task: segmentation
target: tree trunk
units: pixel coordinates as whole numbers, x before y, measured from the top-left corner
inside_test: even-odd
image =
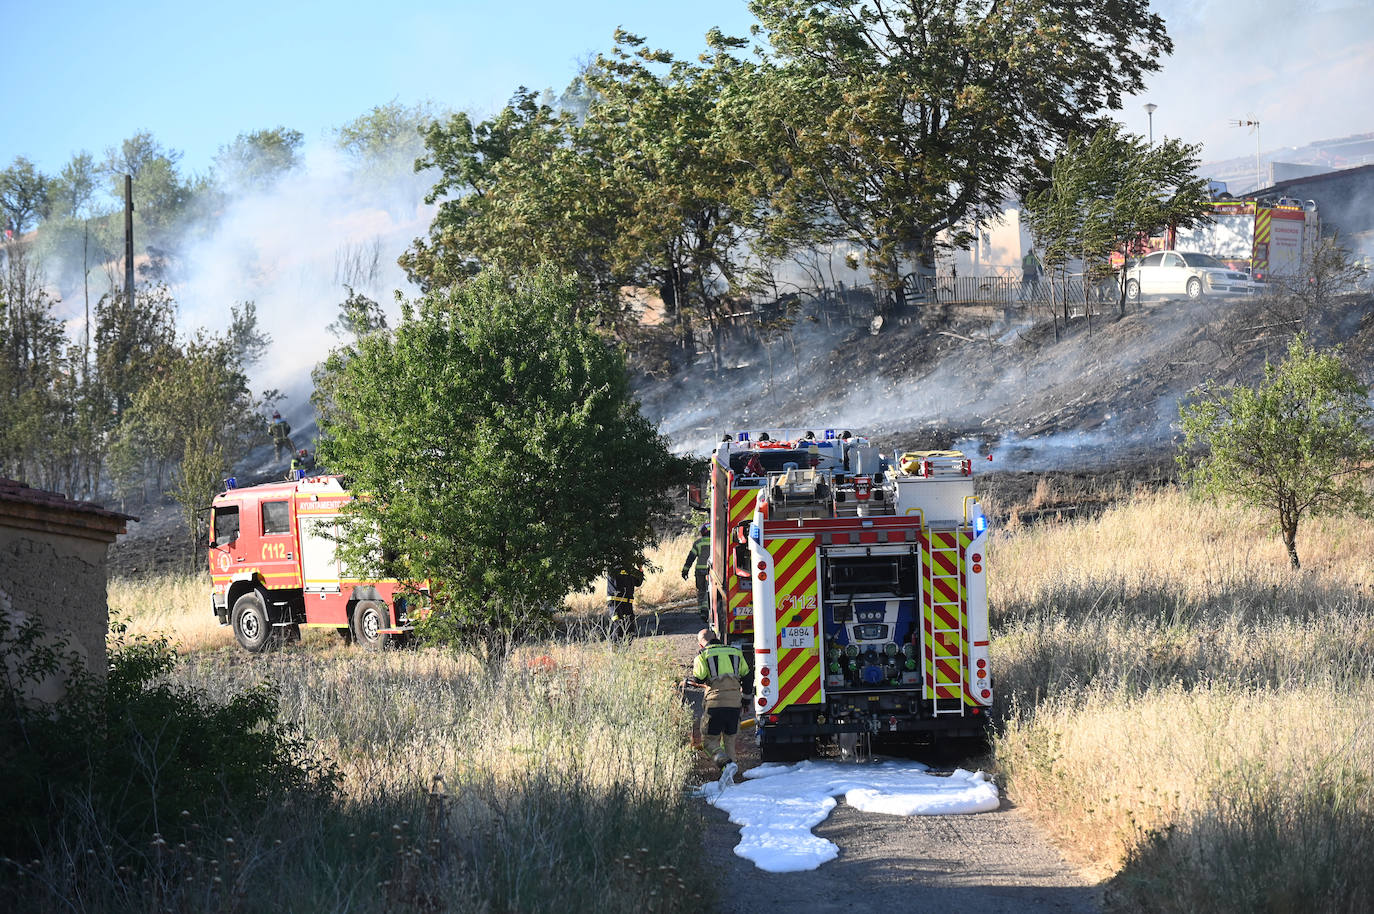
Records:
[[[1296,548],[1296,539],[1297,525],[1295,524],[1284,524],[1282,534],[1283,541],[1288,552],[1291,566],[1293,570],[1300,570],[1301,566]]]

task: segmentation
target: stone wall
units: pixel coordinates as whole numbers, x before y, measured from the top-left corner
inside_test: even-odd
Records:
[[[106,669],[105,637],[108,626],[104,561],[109,544],[79,538],[0,526],[0,612],[6,609],[12,629],[30,618],[37,618],[50,639],[63,639],[91,674],[102,679]]]

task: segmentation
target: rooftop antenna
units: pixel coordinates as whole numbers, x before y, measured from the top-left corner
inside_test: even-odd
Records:
[[[1260,122],[1252,116],[1244,119],[1235,119],[1228,122],[1231,127],[1249,127],[1254,135],[1256,142],[1255,160],[1256,170],[1256,193],[1265,185],[1262,178],[1260,159]]]

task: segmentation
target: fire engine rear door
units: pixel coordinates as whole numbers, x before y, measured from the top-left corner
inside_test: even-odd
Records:
[[[818,595],[818,551],[814,536],[769,538],[766,547],[772,558],[774,604],[776,613],[777,701],[771,710],[775,711],[789,706],[819,703],[824,698],[821,670],[822,644]]]

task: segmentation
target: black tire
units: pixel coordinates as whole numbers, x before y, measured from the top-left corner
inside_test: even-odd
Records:
[[[1189,279],[1186,288],[1186,293],[1189,299],[1197,299],[1201,297],[1203,293],[1201,279],[1194,277]]]
[[[365,600],[357,602],[352,613],[352,631],[355,642],[366,650],[381,650],[390,643],[392,636],[378,630],[390,626],[387,607],[379,601]]]
[[[234,603],[232,613],[232,626],[235,637],[242,647],[252,653],[260,653],[275,648],[280,640],[267,614],[265,601],[257,591],[250,591],[240,596]]]
[[[1126,281],[1126,287],[1125,292],[1127,300],[1133,303],[1138,302],[1140,297],[1140,288],[1137,280],[1131,279]]]

